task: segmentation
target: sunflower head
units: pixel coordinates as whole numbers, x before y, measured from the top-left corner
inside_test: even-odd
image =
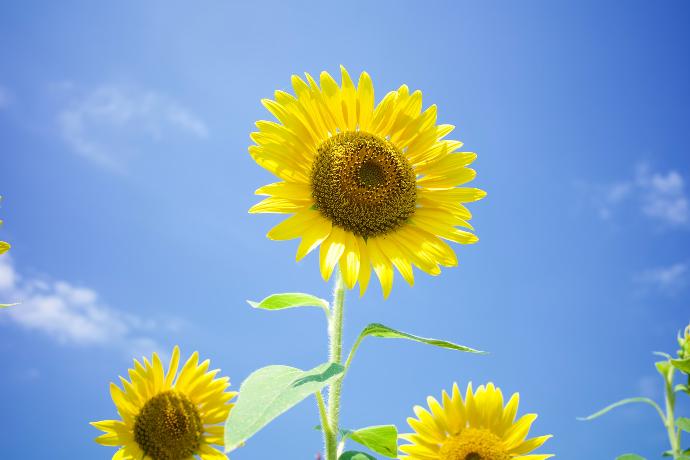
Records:
[[[293,95],[280,91],[275,91],[275,99],[261,101],[278,121],[258,121],[251,137],[254,142],[249,151],[254,160],[281,180],[258,189],[256,193],[268,197],[251,208],[249,212],[293,214],[268,232],[268,237],[277,240],[302,238],[296,253],[298,260],[320,246],[320,267],[323,278],[327,280],[338,265],[348,288],[359,282],[361,295],[366,291],[372,269],[378,277],[385,297],[390,293],[395,268],[411,286],[414,281],[413,266],[431,275],[439,275],[441,266],[457,265],[455,253],[445,241],[466,244],[478,241],[468,221],[472,216],[463,203],[479,200],[486,194],[481,190],[461,186],[474,179],[475,172],[468,167],[476,157],[475,153],[458,151],[463,143],[445,138],[455,127],[436,123],[437,108],[433,105],[423,110],[421,91],[410,92],[406,84],[388,94],[376,105],[373,85],[368,73],[362,72],[356,87],[348,73],[342,66],[340,86],[326,71],[321,73],[319,83],[308,73],[305,79],[292,76]]]
[[[452,396],[443,391],[441,404],[433,396],[427,399],[429,410],[416,405],[414,409],[417,418],[408,418],[408,422],[415,433],[400,436],[411,443],[399,447],[406,454],[398,458],[413,460],[509,460],[514,459],[543,460],[553,456],[549,454],[529,454],[552,436],[549,435],[526,439],[532,423],[538,417],[534,414],[527,414],[516,420],[519,398],[517,393],[513,395],[505,406],[502,392],[491,383],[473,390],[471,383],[468,386],[464,400],[456,383],[453,387]]]
[[[226,458],[223,454],[211,445],[223,445],[223,426],[218,424],[224,421],[233,405],[230,401],[237,393],[226,391],[230,383],[227,377],[215,378],[219,370],[208,371],[209,360],[199,363],[198,353],[194,352],[178,373],[180,357],[179,347],[175,346],[167,373],[156,353],[150,361],[144,357],[143,364],[135,360],[133,369],[129,369],[130,380],[120,377],[123,388],[111,383],[111,396],[122,419],[92,422],[93,426],[105,432],[95,440],[102,445],[121,447],[113,456],[113,460],[186,460],[198,457],[204,460]]]

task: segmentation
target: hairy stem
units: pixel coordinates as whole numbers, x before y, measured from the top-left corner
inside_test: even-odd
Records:
[[[329,361],[340,364],[342,360],[342,339],[344,308],[345,289],[339,266],[336,270],[333,294],[332,309],[329,321],[328,333],[329,337]],[[323,427],[326,452],[326,460],[337,460],[337,450],[338,440],[340,401],[342,382],[342,377],[330,384],[328,395],[328,408],[327,413],[328,423],[328,427]]]

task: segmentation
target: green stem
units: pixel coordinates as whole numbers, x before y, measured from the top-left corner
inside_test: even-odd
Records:
[[[665,406],[666,412],[665,423],[671,448],[673,459],[678,459],[681,455],[679,433],[675,427],[675,416],[674,412],[675,406],[675,394],[673,388],[673,382],[674,370],[672,367],[665,377]]]
[[[324,434],[325,449],[327,451],[332,448],[328,443],[331,439],[331,432],[327,412],[323,396],[320,390],[315,395],[320,416],[321,428]]]
[[[340,364],[342,360],[342,339],[344,308],[345,288],[339,267],[337,267],[333,295],[332,309],[329,321],[329,361]],[[341,377],[329,385],[328,400],[328,409],[327,413],[328,423],[328,430],[324,429],[324,436],[326,452],[326,456],[325,460],[337,460],[337,450],[338,440],[340,401],[342,382]]]

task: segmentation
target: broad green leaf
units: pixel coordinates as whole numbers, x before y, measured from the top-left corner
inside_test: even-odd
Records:
[[[676,368],[682,372],[686,374],[690,374],[690,358],[685,358],[687,359],[675,359],[671,360],[671,364]]]
[[[623,455],[619,456],[615,459],[617,460],[646,460],[645,458],[636,454],[625,454]]]
[[[683,417],[679,417],[676,421],[676,423],[677,427],[684,431],[689,432],[690,432],[690,418]]]
[[[346,451],[339,456],[338,460],[376,460],[376,458],[366,453],[355,451]]]
[[[397,458],[397,445],[398,433],[395,425],[382,425],[378,426],[372,426],[359,429],[352,431],[348,431],[345,436],[379,454],[392,458]]]
[[[616,408],[627,404],[634,403],[645,403],[650,405],[655,408],[664,422],[665,424],[665,416],[658,404],[649,398],[643,397],[635,397],[633,398],[627,398],[612,404],[597,412],[586,417],[578,417],[577,419],[581,421],[587,421],[592,420],[599,417]]]
[[[306,372],[292,367],[276,365],[265,367],[254,372],[242,383],[236,405],[230,412],[225,425],[225,451],[228,452],[237,448],[271,421],[312,394],[322,390],[322,388],[341,376],[344,370],[342,365],[335,363],[325,363]]]
[[[2,254],[6,252],[11,248],[10,244],[4,241],[0,241],[0,254]]]
[[[247,301],[253,308],[272,310],[278,310],[297,307],[310,306],[320,307],[328,311],[329,305],[327,301],[309,294],[301,293],[282,293],[278,294],[273,294],[265,298],[259,302]]]

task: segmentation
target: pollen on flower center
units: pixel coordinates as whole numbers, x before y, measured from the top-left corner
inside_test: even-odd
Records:
[[[204,429],[198,409],[184,394],[172,390],[158,394],[147,402],[136,417],[134,425],[134,434],[135,440],[146,456],[150,457],[154,460],[177,460],[189,458],[197,452],[200,446]]]
[[[443,444],[438,455],[440,460],[509,460],[510,456],[506,451],[500,438],[489,431],[484,429],[467,428],[458,435],[449,438]]]
[[[405,222],[414,213],[416,206],[416,175],[403,154],[395,146],[385,139],[364,132],[344,132],[336,135],[323,142],[318,148],[311,172],[311,186],[316,208],[334,224],[365,238],[384,234],[395,229]]]

